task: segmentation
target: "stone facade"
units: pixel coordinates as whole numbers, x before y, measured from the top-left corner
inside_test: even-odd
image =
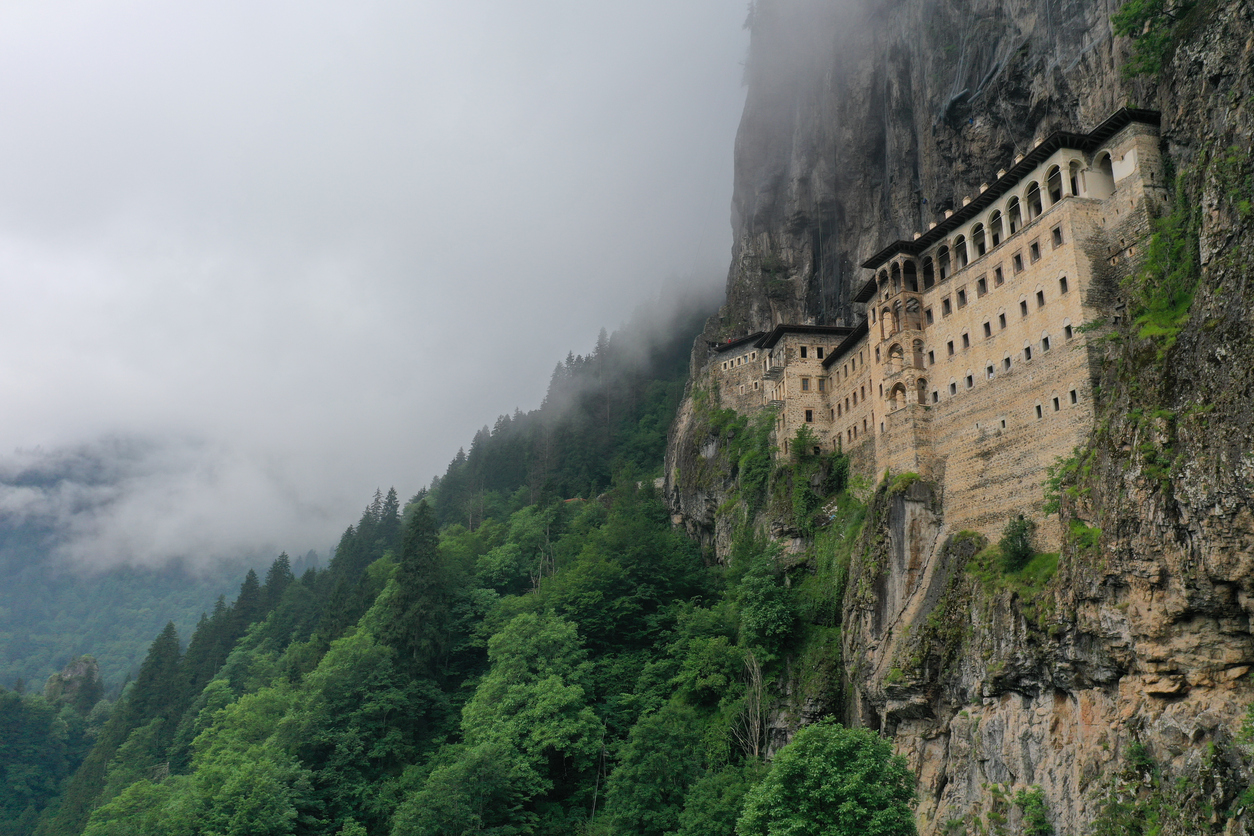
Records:
[[[777,451],[784,455],[799,426],[810,426],[822,448],[847,451],[856,470],[873,479],[885,472],[917,472],[941,485],[950,530],[971,529],[996,539],[1006,520],[1023,513],[1042,525],[1042,542],[1059,542],[1055,522],[1044,519],[1042,486],[1048,466],[1083,443],[1093,423],[1094,357],[1081,325],[1119,313],[1110,280],[1135,257],[1163,188],[1155,113],[1121,110],[1089,134],[1059,133],[1047,138],[929,231],[889,245],[861,265],[873,273],[854,298],[866,311],[857,328],[785,325],[717,348],[721,402],[742,411],[777,408]]]

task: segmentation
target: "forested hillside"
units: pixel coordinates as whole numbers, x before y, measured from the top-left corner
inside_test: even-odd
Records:
[[[745,529],[730,567],[707,565],[695,544],[673,525],[652,484],[683,383],[689,346],[701,322],[690,315],[681,334],[644,352],[629,334],[601,338],[593,354],[561,363],[541,409],[499,421],[451,464],[446,474],[403,507],[395,491],[377,495],[343,536],[327,569],[294,574],[285,554],[262,577],[249,571],[233,603],[220,602],[183,644],[172,623],[156,638],[136,676],[116,703],[93,698],[95,683],[49,686],[45,695],[2,693],[8,737],[0,751],[0,834],[163,834],[728,833],[745,810],[744,832],[767,832],[773,794],[746,805],[747,794],[766,774],[768,693],[791,651],[801,652],[817,677],[837,676],[830,585],[862,512],[856,500],[824,536],[830,565],[813,578],[805,570],[788,585],[777,551]],[[904,821],[913,781],[874,737],[823,725],[813,732],[811,760],[838,748],[887,776],[884,785],[843,814],[854,824],[876,814]],[[728,413],[719,413],[727,431],[764,456],[768,439]],[[804,467],[833,475],[826,488],[841,490],[839,461],[812,460]]]

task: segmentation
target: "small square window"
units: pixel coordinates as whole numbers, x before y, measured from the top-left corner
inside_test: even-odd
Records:
[[[817,355],[815,355],[817,359],[824,359],[824,347],[816,347],[815,351]]]
[[[1078,395],[1077,390],[1071,389],[1069,393],[1070,401],[1071,404],[1076,404],[1078,401]]]
[[[1051,399],[1052,401],[1053,408],[1056,412],[1060,410],[1060,402],[1059,398],[1055,397]]]
[[[962,308],[966,306],[967,302],[967,298],[965,289],[959,289],[956,294],[957,298],[957,304],[958,308]]]
[[[1059,288],[1061,294],[1065,294],[1069,291],[1068,281],[1065,276],[1059,279]]]
[[[1045,296],[1043,291],[1038,291],[1036,294],[1036,301],[1039,308],[1045,306]]]
[[[977,297],[983,297],[987,292],[987,280],[984,276],[977,280]]]
[[[1007,326],[1006,316],[1003,312],[998,315],[999,329],[1004,330]]]
[[[813,422],[813,410],[808,408],[805,412],[805,420],[808,424]]]
[[[1028,304],[1026,300],[1021,300],[1020,305],[1021,314],[1024,318],[1028,315]]]
[[[1014,273],[1021,273],[1024,269],[1024,264],[1021,252],[1018,253],[1013,256],[1012,263]]]
[[[962,342],[964,350],[970,348],[970,341],[969,334],[964,332],[962,335]]]
[[[955,395],[957,391],[957,383],[950,383],[950,394]]]
[[[1034,263],[1040,259],[1040,248],[1039,243],[1034,241],[1029,246],[1030,261]]]
[[[1039,421],[1043,416],[1043,412],[1042,408],[1039,404],[1035,406],[1036,417]]]
[[[947,342],[947,346],[948,356],[953,356],[955,352],[954,348],[954,344],[952,340]]]
[[[951,306],[949,298],[942,299],[942,316],[949,316],[951,312]]]
[[[801,378],[801,392],[810,391],[810,378]]]
[[[1053,247],[1057,248],[1063,244],[1063,235],[1060,226],[1056,226],[1051,230]]]
[[[1004,282],[1004,276],[1002,267],[998,266],[994,271],[994,286],[1001,286]]]
[[[1003,359],[1003,370],[1008,371],[1010,370],[1012,363],[1011,358],[1008,356]]]
[[[988,338],[992,336],[992,330],[990,322],[987,321],[983,323],[984,337]]]
[[[973,388],[974,382],[973,375],[966,375],[965,382],[966,388],[970,389]]]
[[[807,346],[800,346],[800,358],[805,359],[807,358]]]
[[[928,365],[930,366],[935,364],[935,358],[934,351],[929,350],[927,355],[928,361]]]
[[[933,311],[930,307],[925,310],[925,316],[926,324],[930,325],[934,323]]]

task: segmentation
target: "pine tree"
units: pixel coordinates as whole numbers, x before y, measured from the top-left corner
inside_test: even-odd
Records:
[[[448,622],[450,601],[442,571],[435,518],[426,502],[422,502],[409,514],[403,534],[399,564],[395,577],[397,590],[392,603],[384,639],[395,649],[403,662],[416,671],[431,672],[445,647],[444,625]]]
[[[152,644],[135,680],[128,706],[133,725],[139,725],[157,717],[171,717],[178,709],[178,704],[182,702],[177,696],[181,693],[179,672],[180,662],[180,646],[176,628],[171,620]]]
[[[390,487],[383,501],[379,520],[378,539],[382,541],[385,549],[395,549],[401,530],[400,504],[397,493],[394,487]]]
[[[264,599],[266,608],[270,609],[277,605],[286,589],[295,579],[290,566],[290,559],[284,551],[272,564],[267,573],[264,588]]]

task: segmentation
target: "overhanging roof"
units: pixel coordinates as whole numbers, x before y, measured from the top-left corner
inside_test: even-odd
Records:
[[[867,318],[863,317],[858,325],[844,338],[840,344],[833,349],[823,361],[823,368],[829,368],[838,360],[850,351],[868,333],[869,327]]]
[[[712,343],[713,350],[720,353],[732,350],[745,344],[759,339],[764,336],[765,332],[756,332],[747,336],[721,343]]]
[[[862,263],[863,268],[874,270],[898,254],[916,256],[951,232],[976,216],[995,201],[1007,193],[1025,176],[1060,148],[1068,147],[1090,153],[1129,124],[1136,123],[1159,125],[1162,117],[1158,111],[1122,108],[1087,134],[1060,131],[1052,134],[1033,149],[986,190],[972,199],[970,203],[954,211],[951,215],[913,241],[898,240],[890,244]],[[870,296],[865,297],[868,286],[864,286],[854,300],[861,302],[869,301]],[[869,283],[872,296],[874,292],[874,283]]]
[[[762,338],[756,345],[761,348],[771,348],[786,334],[809,334],[823,336],[834,336],[843,338],[856,328],[840,326],[795,325],[783,324],[777,326]]]

